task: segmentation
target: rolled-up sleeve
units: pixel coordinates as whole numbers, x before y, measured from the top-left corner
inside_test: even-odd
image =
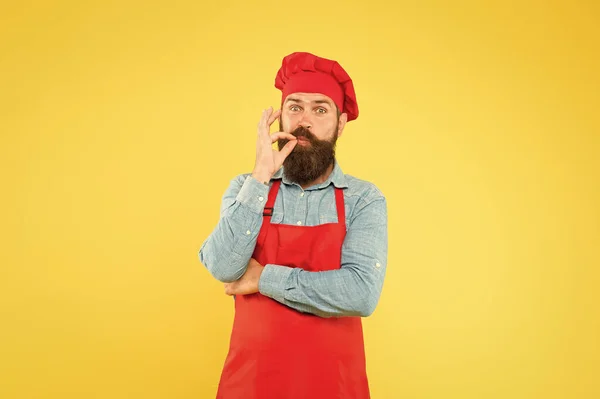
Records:
[[[269,187],[258,181],[250,175],[241,175],[232,180],[222,199],[220,217],[217,225],[201,246],[198,255],[201,263],[206,267],[213,277],[222,282],[231,282],[237,280],[245,273],[248,262],[251,258],[262,223],[262,214],[268,195]]]

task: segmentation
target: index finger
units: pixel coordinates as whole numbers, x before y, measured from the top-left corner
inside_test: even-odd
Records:
[[[269,126],[273,124],[273,123],[281,114],[281,110],[279,109],[272,113],[268,119],[268,122],[267,122]]]

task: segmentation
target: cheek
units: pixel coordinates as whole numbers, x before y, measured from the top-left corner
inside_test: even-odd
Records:
[[[299,118],[292,115],[282,115],[280,119],[282,126],[281,125],[282,130],[289,131],[293,131],[298,124]]]
[[[326,121],[321,121],[323,122],[318,125],[318,135],[322,138],[330,138],[336,132],[337,128],[337,121],[335,120],[328,120]]]

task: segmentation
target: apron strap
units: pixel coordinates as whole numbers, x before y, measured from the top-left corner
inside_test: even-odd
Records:
[[[263,212],[263,217],[265,217],[264,221],[270,222],[270,217],[272,216],[275,202],[279,189],[281,182],[279,179],[274,181],[269,192],[268,199]]]
[[[338,224],[343,224],[345,229],[345,209],[343,193],[343,189],[339,188],[336,187],[335,189],[336,205],[338,217]]]
[[[275,202],[279,189],[281,183],[280,179],[274,181],[270,189],[268,198],[267,202],[263,211],[263,226],[260,231],[257,240],[257,245],[263,246],[266,237],[267,230],[266,226],[270,224],[271,219],[273,212]]]

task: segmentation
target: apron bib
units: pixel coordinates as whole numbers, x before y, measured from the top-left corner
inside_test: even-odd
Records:
[[[226,358],[217,393],[217,399],[370,399],[366,368],[361,317],[339,317],[325,318],[305,313],[301,313],[259,293],[248,295],[235,296],[235,314],[228,354]],[[272,185],[263,216],[263,222],[253,256],[261,265],[274,264],[299,268],[312,272],[339,269],[341,264],[341,251],[346,232],[343,190],[335,187],[338,222],[314,226],[302,226],[271,224],[272,209],[282,180],[277,180]]]

